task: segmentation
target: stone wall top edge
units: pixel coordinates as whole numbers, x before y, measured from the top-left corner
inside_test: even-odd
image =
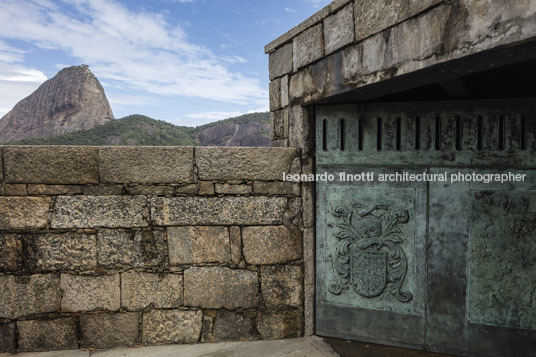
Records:
[[[271,52],[285,44],[292,41],[292,39],[304,31],[313,26],[323,21],[327,17],[338,10],[345,5],[355,0],[333,0],[332,2],[306,19],[296,26],[284,34],[280,36],[266,45],[264,49],[265,53],[267,54]]]

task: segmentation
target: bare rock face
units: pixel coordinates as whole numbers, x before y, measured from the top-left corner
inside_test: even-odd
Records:
[[[71,132],[90,129],[114,119],[112,111],[102,86],[86,65],[69,67],[62,70],[56,76],[42,84],[34,93],[22,100],[8,113],[0,121],[0,142],[6,142],[23,139],[58,135]]]

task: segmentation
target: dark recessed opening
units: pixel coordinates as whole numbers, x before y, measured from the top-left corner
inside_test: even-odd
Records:
[[[413,101],[426,101],[460,99],[486,99],[536,97],[536,69],[536,59],[528,61],[484,71],[470,74],[448,81],[419,87],[397,93],[379,97],[366,101],[368,102],[390,102]]]

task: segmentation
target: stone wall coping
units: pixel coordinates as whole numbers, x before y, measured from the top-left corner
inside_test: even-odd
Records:
[[[265,46],[264,50],[267,55],[272,52],[276,49],[287,43],[292,41],[292,39],[309,28],[321,22],[330,15],[337,11],[347,4],[354,0],[334,0],[329,4],[325,6],[325,7],[318,11],[290,30]]]

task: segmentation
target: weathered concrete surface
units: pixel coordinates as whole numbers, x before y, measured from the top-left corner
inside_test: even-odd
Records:
[[[155,309],[162,309],[177,308],[181,306],[183,301],[183,279],[182,275],[176,274],[162,274],[135,272],[126,272],[121,275],[121,304],[123,309],[134,311],[142,310],[152,305]]]
[[[0,271],[13,271],[21,269],[23,264],[22,257],[23,252],[22,249],[22,244],[21,235],[17,234],[5,233],[0,233],[0,252],[3,252],[0,256]]]
[[[199,310],[153,310],[143,315],[143,327],[142,344],[149,344],[184,343],[192,343],[197,342],[200,336],[202,325],[202,312]]]
[[[23,321],[17,321],[17,327],[19,336],[18,343],[18,347],[20,351],[44,351],[51,350],[74,349],[78,348],[76,325],[76,321],[72,318],[61,318],[61,319],[42,321],[35,320]]]
[[[98,164],[97,149],[88,147],[68,147],[56,146],[52,147],[40,146],[5,146],[4,151],[5,179],[9,183],[29,183],[52,184],[77,184],[98,183]]]
[[[136,268],[160,266],[164,268],[167,264],[167,245],[164,231],[152,230],[147,229],[139,230],[111,229],[100,229],[98,233],[97,251],[98,265],[108,268],[132,267]]]
[[[184,303],[186,306],[207,308],[225,308],[229,310],[234,310],[238,308],[250,308],[258,306],[258,290],[259,286],[256,272],[245,270],[235,270],[224,267],[193,267],[188,269],[184,273]]]
[[[0,318],[13,319],[34,314],[58,311],[60,307],[60,289],[58,276],[54,274],[47,274],[45,275],[38,274],[29,276],[8,276],[0,275],[0,286],[3,286],[0,290]]]
[[[324,34],[325,52],[328,54],[354,41],[353,11],[353,2],[352,2],[336,13],[328,17],[324,21]]]
[[[214,147],[200,147],[196,149],[196,164],[198,168],[198,172],[200,180],[231,180],[235,179],[244,180],[281,180],[283,176],[283,172],[288,172],[293,159],[296,155],[295,149],[289,148],[236,148]]]
[[[96,314],[84,315],[80,317],[80,326],[81,348],[91,348],[102,349],[116,347],[126,347],[138,344],[139,333],[138,329],[139,319],[139,313],[117,313],[115,314]]]
[[[48,222],[49,214],[49,209],[51,201],[50,197],[0,197],[0,230],[40,229],[41,228],[45,228]]]
[[[51,226],[54,228],[92,228],[105,227],[109,228],[132,227],[145,227],[149,226],[148,219],[149,214],[147,198],[143,196],[60,196],[57,199],[52,215]]]
[[[265,266],[261,267],[261,292],[266,305],[269,308],[284,306],[298,307],[302,306],[303,300],[303,291],[302,286],[303,276],[301,266],[294,266],[286,265],[284,266]]]
[[[189,183],[193,182],[193,155],[194,149],[191,147],[107,147],[105,148],[99,148],[99,165],[101,181],[108,183],[125,183],[129,182],[152,183]]]
[[[283,226],[262,226],[260,227],[244,227],[242,231],[243,247],[243,252],[245,259],[248,264],[278,264],[300,259],[302,252],[302,243],[300,231],[295,230],[291,230]]]
[[[27,236],[25,240],[26,254],[25,258],[27,268],[33,271],[48,271],[64,269],[67,270],[87,270],[95,268],[97,263],[97,258],[96,235],[92,235],[70,232],[57,234],[40,234],[32,236]]]
[[[63,295],[61,302],[61,310],[67,312],[96,311],[116,311],[120,309],[120,281],[119,274],[96,276],[76,276],[68,274],[61,274],[60,284]]]
[[[152,346],[148,347],[124,349],[117,349],[106,351],[101,351],[93,352],[91,356],[100,357],[139,357],[158,356],[162,357],[183,356],[194,357],[217,356],[249,357],[253,356],[260,357],[286,356],[293,357],[334,357],[339,355],[319,337],[314,336],[306,339],[302,338],[280,340],[262,341],[234,342],[207,343],[203,344],[185,345]],[[22,357],[65,357],[61,355],[57,356],[49,356],[44,354],[28,355],[23,353]]]
[[[293,68],[295,71],[304,66],[319,59],[324,56],[324,46],[322,26],[321,23],[304,31],[293,39]]]
[[[169,260],[171,265],[209,263],[224,263],[230,261],[230,245],[229,232],[227,227],[219,226],[184,226],[180,227],[166,227],[168,241],[169,253]]]
[[[286,204],[286,198],[264,197],[230,197],[214,198],[188,197],[166,198],[156,197],[151,199],[151,211],[153,224],[161,226],[178,225],[234,225],[275,224],[280,224]]]

